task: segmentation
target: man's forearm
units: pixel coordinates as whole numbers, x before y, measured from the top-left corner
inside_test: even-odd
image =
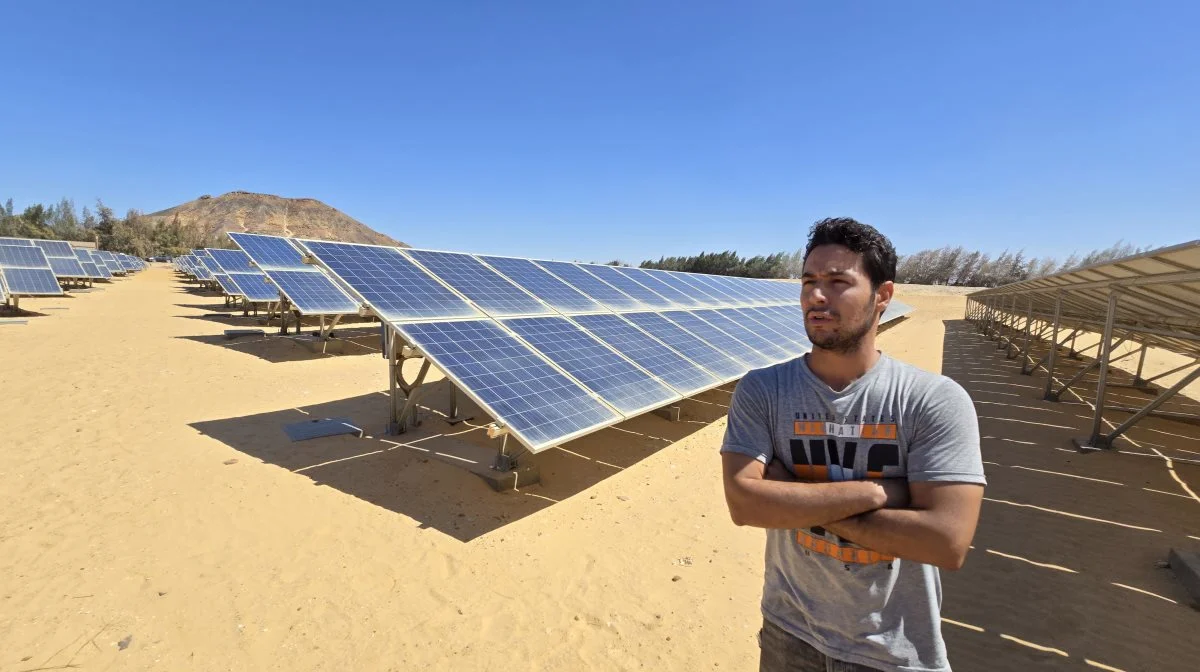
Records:
[[[966,556],[967,546],[957,539],[952,532],[952,525],[940,515],[931,511],[910,509],[880,509],[856,515],[846,519],[824,525],[825,529],[841,537],[872,550],[905,559],[934,565],[944,569],[955,570],[961,568]]]
[[[769,480],[743,480],[728,488],[726,493],[731,514],[736,524],[771,529],[790,529],[820,526],[880,508],[887,502],[886,492],[878,482],[867,480],[816,483]]]

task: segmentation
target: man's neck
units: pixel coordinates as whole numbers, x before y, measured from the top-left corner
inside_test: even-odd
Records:
[[[875,348],[874,338],[866,337],[861,342],[858,349],[847,353],[831,351],[816,347],[807,355],[806,361],[809,369],[832,389],[840,392],[867,373],[878,361],[882,354]]]

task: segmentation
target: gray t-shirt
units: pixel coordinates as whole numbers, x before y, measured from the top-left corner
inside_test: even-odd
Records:
[[[967,392],[950,378],[932,374],[883,355],[869,371],[842,391],[834,391],[811,372],[804,357],[748,373],[738,384],[732,398],[722,452],[742,453],[768,464],[775,456],[801,479],[830,481],[901,476],[912,482],[931,481],[985,483],[976,411]],[[866,549],[821,528],[767,530],[762,612],[768,620],[834,658],[881,669],[929,672],[950,670],[940,627],[941,583],[936,566],[891,557]]]

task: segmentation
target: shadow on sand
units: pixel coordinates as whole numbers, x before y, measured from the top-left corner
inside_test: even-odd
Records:
[[[1199,548],[1197,518],[1200,506],[1175,479],[1200,485],[1199,427],[1154,417],[1132,430],[1123,450],[1079,453],[1070,442],[1073,437],[1086,436],[1091,426],[1091,408],[1083,402],[1073,404],[1042,401],[1045,371],[1022,376],[1019,360],[1011,359],[964,320],[946,321],[942,372],[958,381],[975,399],[988,482],[980,521],[968,564],[959,572],[942,572],[945,593],[943,629],[955,670],[1186,669],[1195,658],[1195,614],[1186,591],[1170,571],[1159,566],[1171,547]],[[1055,373],[1060,380],[1088,362],[1065,360],[1068,370]],[[1121,388],[1112,390],[1145,403],[1146,395]],[[1094,400],[1094,382],[1078,391],[1084,400]],[[1176,458],[1169,464],[1153,450]],[[1128,417],[1116,412],[1116,423]]]
[[[536,460],[542,482],[514,492],[495,493],[482,479],[436,454],[464,442],[496,448],[485,436],[486,417],[467,400],[461,401],[463,412],[476,418],[453,426],[443,421],[451,390],[446,380],[426,384],[420,411],[421,426],[403,435],[389,436],[381,431],[388,414],[388,395],[381,392],[308,407],[192,424],[195,429],[263,462],[276,465],[321,486],[330,487],[417,521],[422,528],[432,528],[465,543],[583,492],[594,485],[725,416],[730,392],[718,388],[681,402],[681,420],[675,423],[650,413],[525,459]],[[282,425],[321,417],[347,417],[365,430],[366,437],[336,436],[291,443],[282,430]]]

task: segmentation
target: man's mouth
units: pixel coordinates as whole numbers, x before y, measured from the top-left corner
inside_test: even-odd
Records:
[[[831,313],[822,311],[810,311],[807,315],[809,322],[815,325],[831,324],[835,319]]]

